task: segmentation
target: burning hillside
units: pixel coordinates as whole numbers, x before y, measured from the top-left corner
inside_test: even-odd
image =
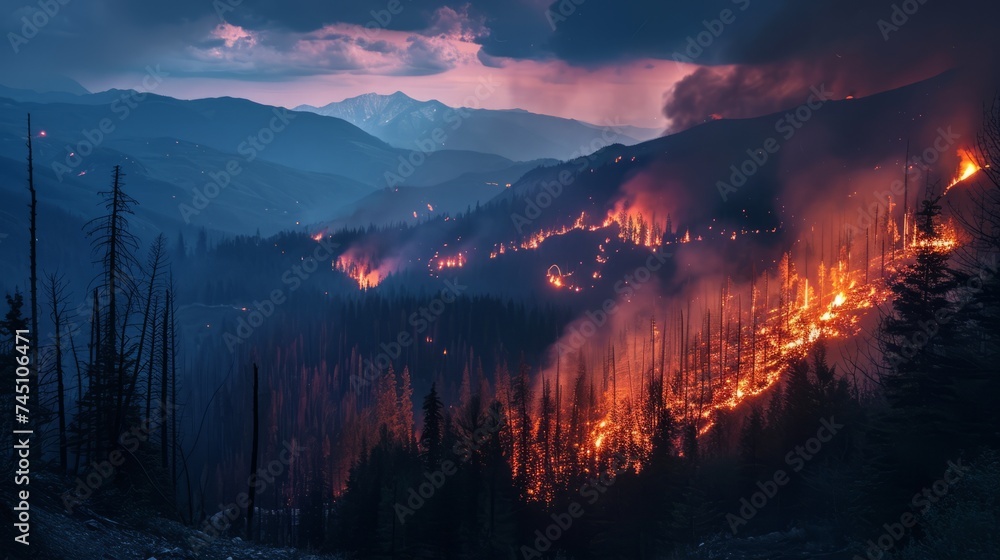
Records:
[[[587,317],[572,325],[555,347],[553,362],[539,377],[542,410],[569,423],[560,442],[541,442],[531,438],[526,449],[512,453],[513,473],[530,480],[529,498],[549,500],[576,475],[599,472],[622,455],[629,457],[632,469],[640,471],[652,450],[655,426],[663,414],[670,414],[679,425],[691,425],[699,435],[708,432],[719,412],[731,410],[773,388],[792,364],[806,357],[820,341],[846,340],[858,335],[863,321],[892,297],[890,286],[917,250],[930,247],[947,255],[958,246],[954,225],[946,224],[937,238],[918,237],[913,207],[892,200],[868,228],[847,228],[843,234],[826,236],[824,226],[803,235],[778,260],[738,281],[727,276],[713,286],[702,282],[695,288],[665,298],[661,292],[632,293],[616,302],[625,311],[611,321],[612,330],[593,339],[593,320]],[[602,279],[608,266],[613,266],[626,246],[651,251],[672,245],[683,246],[692,242],[735,243],[778,235],[779,231],[706,227],[705,234],[675,233],[668,219],[660,223],[644,212],[618,204],[597,220],[582,212],[568,225],[535,231],[519,241],[497,242],[489,253],[489,261],[502,262],[506,257],[523,252],[542,252],[552,241],[576,233],[597,241],[590,259],[571,265],[553,263],[542,271],[550,288],[576,293]],[[445,254],[446,247],[430,256],[426,264],[432,277],[446,270],[481,266],[469,249]],[[353,275],[362,289],[376,286],[385,273],[356,254],[350,259],[341,257],[336,267]],[[950,187],[973,176],[979,167],[964,158]],[[517,409],[518,403],[500,392],[496,396],[507,410]],[[542,429],[538,424],[520,428],[514,427],[537,433]]]

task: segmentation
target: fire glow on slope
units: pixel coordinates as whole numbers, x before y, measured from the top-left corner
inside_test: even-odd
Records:
[[[376,287],[389,274],[391,266],[385,264],[378,266],[374,265],[370,260],[363,256],[352,250],[338,257],[333,266],[335,270],[340,271],[356,282],[361,290],[365,290]]]
[[[558,265],[554,264],[547,269],[546,275],[549,283],[556,288],[565,288],[571,291],[577,292],[581,291],[581,288],[572,284],[569,279],[572,275],[572,271],[564,274]]]
[[[647,305],[644,326],[639,318],[617,330],[607,325],[609,345],[581,343],[579,370],[572,352],[552,371],[542,372],[542,383],[554,383],[555,417],[576,418],[576,428],[542,447],[539,423],[525,427],[529,449],[519,451],[517,440],[510,458],[513,474],[529,480],[528,497],[547,502],[582,473],[588,475],[606,471],[618,455],[628,457],[632,469],[641,471],[652,450],[654,430],[664,412],[703,435],[715,424],[718,412],[735,409],[749,398],[761,395],[781,379],[791,362],[807,357],[820,339],[844,339],[858,334],[862,318],[891,298],[890,285],[920,247],[950,253],[958,244],[953,228],[946,224],[936,239],[905,239],[899,234],[904,217],[898,215],[899,205],[889,208],[892,218],[873,228],[870,236],[855,239],[853,244],[836,247],[807,269],[796,270],[796,260],[787,255],[770,270],[737,287],[726,279],[714,295],[660,306]],[[651,249],[674,238],[637,212],[631,213],[610,211],[601,223],[582,213],[569,225],[537,232],[519,241],[497,244],[489,257],[495,259],[508,252],[537,249],[549,239],[576,231],[600,232],[594,279],[599,278],[600,268],[608,259],[604,249],[613,239]],[[390,270],[385,266],[375,266],[356,251],[338,258],[335,265],[354,279],[362,290],[379,284]],[[431,275],[448,268],[465,266],[476,251],[456,253],[443,246],[452,256],[435,255],[427,264]],[[552,264],[545,272],[550,287],[578,291],[560,267]],[[775,230],[715,231],[701,233],[735,241],[738,235],[767,234]],[[979,167],[964,160],[953,185],[975,174]],[[505,410],[516,410],[507,391],[496,392]],[[702,240],[686,231],[678,244]],[[577,270],[576,282],[589,278],[590,270]],[[804,242],[792,248],[792,255],[805,254]],[[575,380],[564,371],[581,371]],[[541,406],[536,398],[529,405],[533,410]],[[912,208],[905,219],[913,223]]]
[[[428,261],[428,267],[432,275],[434,275],[447,269],[461,268],[464,267],[467,261],[466,253],[461,252],[456,255],[448,257],[442,257],[438,252]]]
[[[548,502],[574,475],[603,472],[619,455],[627,456],[634,471],[641,470],[650,455],[659,414],[668,412],[679,423],[691,424],[699,435],[709,431],[719,411],[732,410],[751,397],[762,394],[779,381],[791,362],[808,357],[818,340],[844,339],[859,334],[861,321],[872,309],[890,300],[892,282],[920,247],[950,253],[958,243],[951,225],[943,225],[937,238],[905,243],[891,219],[882,230],[874,233],[865,252],[843,246],[831,264],[820,263],[800,275],[790,255],[747,285],[736,287],[726,280],[714,299],[696,298],[693,318],[691,302],[675,303],[645,314],[620,328],[620,332],[610,333],[609,348],[586,343],[589,364],[604,364],[592,372],[574,367],[574,353],[568,353],[562,367],[583,372],[566,379],[559,366],[542,374],[542,384],[556,384],[554,405],[563,419],[574,417],[574,410],[586,410],[578,428],[586,437],[544,450],[536,439],[528,453],[513,455],[513,471],[531,481],[527,497]],[[569,334],[559,343],[582,349]],[[517,464],[521,456],[531,458],[527,464]],[[538,457],[549,457],[547,466]],[[890,247],[883,254],[877,247]]]
[[[950,184],[945,188],[946,194],[951,188],[976,174],[982,168],[976,161],[971,151],[967,149],[960,149],[958,153],[960,160],[960,164],[955,177]]]
[[[515,242],[502,242],[496,245],[490,255],[491,260],[508,252],[538,249],[545,241],[553,237],[561,236],[573,231],[597,231],[618,225],[618,236],[620,240],[653,249],[661,245],[663,232],[660,225],[647,222],[641,212],[623,212],[616,213],[611,211],[602,223],[588,224],[586,213],[582,213],[571,225],[535,232],[519,243]]]

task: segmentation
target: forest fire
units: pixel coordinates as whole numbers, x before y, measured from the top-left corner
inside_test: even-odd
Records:
[[[538,249],[544,242],[550,238],[563,235],[577,230],[594,232],[614,226],[619,227],[617,237],[625,242],[654,249],[663,244],[663,229],[659,224],[645,219],[642,213],[634,213],[610,211],[604,221],[598,224],[588,224],[586,213],[582,212],[571,225],[535,232],[519,243],[513,242],[496,244],[489,258],[494,259],[508,251],[529,250]]]
[[[555,371],[543,372],[542,410],[551,405],[550,417],[569,419],[569,426],[561,426],[569,441],[545,444],[541,438],[532,438],[530,451],[512,456],[513,469],[530,480],[529,499],[546,501],[576,473],[600,472],[617,454],[629,457],[632,470],[641,471],[653,448],[655,429],[662,414],[669,413],[679,425],[690,426],[698,436],[709,432],[720,412],[732,410],[775,385],[795,362],[806,359],[820,341],[857,336],[863,317],[893,296],[890,288],[900,270],[910,262],[918,250],[929,248],[950,253],[958,244],[952,225],[944,224],[935,236],[906,245],[890,219],[883,230],[872,233],[863,252],[842,243],[831,248],[832,263],[821,261],[800,273],[792,253],[786,253],[774,269],[762,272],[740,288],[726,278],[714,299],[700,298],[647,311],[626,324],[606,344],[576,345],[575,376],[561,373],[561,358],[556,359]],[[565,276],[555,264],[546,271],[550,284],[558,288],[569,286]],[[558,344],[572,344],[572,334]],[[554,374],[555,387],[548,386]]]
[[[960,158],[960,164],[955,177],[945,190],[946,192],[956,185],[968,179],[977,173],[982,168],[976,161],[974,156],[970,150],[962,149],[957,152]]]
[[[442,271],[446,269],[461,268],[467,263],[465,253],[459,253],[453,257],[442,257],[437,253],[435,253],[434,257],[429,260],[428,266],[433,271]]]
[[[545,424],[513,425],[514,432],[528,432],[524,439],[512,436],[510,461],[515,477],[524,477],[528,499],[549,501],[577,475],[602,471],[618,456],[627,456],[631,470],[641,471],[653,450],[657,424],[667,415],[696,436],[706,434],[726,411],[731,411],[771,389],[796,362],[806,359],[820,342],[857,336],[868,313],[892,298],[891,285],[916,252],[930,248],[950,253],[959,243],[953,226],[941,223],[934,236],[900,235],[902,221],[917,224],[913,208],[903,214],[886,220],[860,237],[829,236],[816,248],[816,239],[798,241],[778,261],[739,284],[726,277],[717,288],[702,286],[688,297],[665,303],[644,300],[638,312],[599,343],[588,339],[572,346],[578,350],[556,359],[555,372],[542,372],[542,400],[512,401],[512,394],[494,394],[507,411],[527,410],[521,417],[551,415],[539,422],[569,423],[553,430],[563,437],[542,436]],[[495,244],[490,259],[515,251],[539,249],[548,239],[574,232],[599,232],[595,268],[567,272],[564,264],[551,264],[545,271],[546,282],[554,290],[582,292],[579,278],[596,279],[621,244],[653,249],[665,243],[691,243],[704,238],[684,227],[675,238],[668,218],[664,226],[638,212],[610,211],[599,224],[582,211],[570,224],[536,232],[517,241]],[[363,289],[377,286],[386,276],[385,268],[361,257],[344,255],[336,264]],[[447,249],[450,254],[435,253],[427,262],[431,275],[468,265],[471,254]],[[751,235],[776,233],[777,229],[724,229],[704,233],[735,241]],[[956,181],[971,177],[980,168],[966,159]],[[560,371],[568,361],[576,376]],[[509,386],[510,380],[500,379],[497,386]]]
[[[356,282],[361,290],[377,287],[387,274],[383,267],[373,266],[371,262],[365,259],[354,257],[346,253],[338,258],[334,264],[334,269],[338,271],[342,272]]]
[[[88,2],[111,16],[74,26],[67,0],[33,0],[7,27],[13,52],[0,90],[1,214],[0,398],[6,405],[0,447],[19,452],[1,487],[11,558],[272,558],[302,560],[805,560],[994,560],[1000,547],[1000,172],[1000,1],[777,2],[527,1],[398,2],[317,10],[313,3],[227,0],[212,19],[202,2]]]
[[[663,244],[663,227],[656,220],[654,212],[652,220],[647,221],[641,212],[630,213],[623,209],[617,212],[611,211],[604,223],[605,227],[615,224],[619,227],[618,237],[622,240],[640,246],[655,248]]]
[[[547,269],[546,275],[549,283],[556,288],[565,288],[574,292],[580,292],[581,288],[570,283],[568,279],[572,274],[572,272],[564,274],[558,265],[554,264]]]

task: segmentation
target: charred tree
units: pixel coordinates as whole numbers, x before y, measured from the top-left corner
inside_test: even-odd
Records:
[[[168,367],[169,361],[169,332],[171,304],[171,294],[168,288],[165,292],[165,302],[161,330],[161,355],[160,396],[161,407],[169,407],[168,385],[169,379],[169,371]],[[169,467],[168,459],[169,439],[168,429],[164,425],[161,429],[160,439],[161,447],[161,463],[165,470]]]
[[[49,284],[51,315],[54,327],[54,339],[55,343],[54,356],[54,365],[56,377],[56,399],[59,446],[59,457],[60,471],[65,473],[68,465],[67,450],[67,436],[65,402],[65,388],[63,363],[62,326],[65,311],[61,280],[54,275],[49,275]]]
[[[253,539],[252,527],[254,512],[254,506],[256,490],[256,480],[258,449],[259,421],[259,376],[258,367],[255,362],[253,365],[253,383],[252,412],[253,418],[249,481],[248,486],[248,496],[246,530],[246,534],[248,541]]]
[[[154,241],[148,260],[149,274],[147,281],[148,285],[138,346],[132,372],[129,382],[123,409],[128,412],[132,401],[137,392],[138,379],[142,368],[142,358],[148,330],[152,330],[155,334],[155,305],[153,301],[158,272],[162,265],[165,252],[165,236],[161,233]],[[153,323],[149,322],[152,314],[154,316]],[[148,399],[150,391],[147,391],[147,403]],[[147,404],[147,419],[149,412]],[[119,424],[123,420],[119,418]]]
[[[31,123],[30,112],[27,117],[28,185],[30,197],[29,249],[30,253],[30,277],[31,335],[37,337],[39,334],[38,330],[37,263],[37,195],[34,183],[33,172],[33,157]],[[34,368],[38,368],[38,344],[32,344],[32,361]]]
[[[134,252],[139,246],[138,239],[130,232],[129,223],[136,201],[124,192],[121,167],[115,165],[111,190],[101,193],[107,214],[90,221],[86,226],[88,236],[92,238],[92,248],[102,269],[100,286],[107,298],[102,320],[97,322],[101,337],[100,344],[96,348],[98,368],[97,375],[99,392],[103,394],[95,404],[100,420],[97,429],[104,431],[113,444],[121,430],[126,391],[124,373],[125,366],[128,362],[127,348],[119,332],[128,322],[128,311],[120,317],[118,296],[121,292],[130,303],[134,292],[133,271],[137,268]]]

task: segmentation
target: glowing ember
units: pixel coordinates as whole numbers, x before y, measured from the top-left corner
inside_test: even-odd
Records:
[[[546,274],[548,281],[551,285],[557,288],[565,288],[575,292],[580,292],[581,288],[570,283],[568,279],[572,274],[572,272],[563,274],[559,266],[554,264],[549,267]]]
[[[456,256],[452,257],[440,257],[438,253],[435,253],[434,257],[429,260],[428,265],[431,270],[441,271],[447,269],[464,267],[467,261],[464,253],[460,253]]]

